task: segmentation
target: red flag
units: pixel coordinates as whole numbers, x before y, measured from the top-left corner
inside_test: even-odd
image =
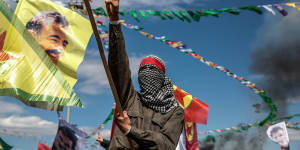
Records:
[[[38,145],[38,150],[52,150],[50,149],[52,148],[47,145],[41,142],[39,142]]]
[[[185,121],[190,122],[192,122],[202,124],[207,124],[207,120],[209,108],[209,106],[195,97],[186,92],[174,85],[174,95],[179,104],[184,110],[184,115]]]
[[[184,121],[184,126],[186,137],[186,149],[189,150],[199,150],[198,142],[197,131],[196,123]]]

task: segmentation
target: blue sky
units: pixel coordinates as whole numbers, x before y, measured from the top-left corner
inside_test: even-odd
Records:
[[[177,19],[165,21],[152,17],[137,22],[129,16],[122,17],[128,23],[135,24],[145,28],[144,31],[159,36],[165,36],[171,40],[181,41],[205,58],[229,69],[234,73],[256,83],[262,77],[250,71],[249,66],[254,62],[250,55],[258,45],[268,38],[279,36],[274,32],[287,22],[294,25],[294,33],[299,33],[299,23],[300,11],[284,6],[290,15],[286,17],[281,16],[278,12],[275,16],[265,10],[263,16],[249,11],[242,11],[240,15],[221,14],[219,18],[211,17],[202,17],[200,22],[186,23]],[[148,39],[137,32],[123,27],[123,31],[126,41],[126,46],[130,59],[135,88],[139,89],[136,78],[138,65],[143,56],[154,54],[162,58],[166,63],[167,74],[176,85],[208,104],[210,108],[207,126],[198,125],[198,132],[203,131],[226,128],[236,126],[240,123],[250,123],[267,116],[267,112],[255,113],[252,104],[262,103],[261,99],[246,87],[228,76],[205,65],[193,58],[156,40]],[[71,123],[76,124],[89,133],[99,125],[109,113],[113,104],[113,98],[103,69],[94,38],[92,37],[88,45],[85,58],[78,71],[78,81],[74,88],[86,108],[71,108]],[[7,97],[0,97],[0,129],[6,129],[17,133],[19,136],[0,135],[3,139],[17,150],[29,150],[36,149],[39,140],[51,146],[55,135],[58,119],[56,113],[29,107],[13,98]],[[225,1],[217,0],[171,0],[167,1],[149,0],[122,0],[121,9],[191,9],[236,8],[240,6],[282,3],[288,1],[260,0],[229,0]],[[299,114],[300,98],[295,97],[283,107],[279,107],[279,111],[286,110],[286,115]],[[266,139],[264,150],[279,149],[279,146]],[[298,141],[291,141],[291,149],[300,149],[300,142],[298,138]],[[102,133],[108,138],[111,124],[108,123]],[[233,149],[231,142],[224,146],[225,150]],[[94,0],[93,7],[101,6],[102,2]],[[63,114],[66,119],[66,108]],[[300,121],[298,118],[292,121]],[[251,130],[253,134],[258,132]],[[200,140],[204,136],[199,136]]]

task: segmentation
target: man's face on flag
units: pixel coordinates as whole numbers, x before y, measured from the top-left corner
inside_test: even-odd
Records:
[[[275,141],[281,145],[288,145],[286,139],[286,137],[283,130],[277,130],[276,132],[272,133],[272,136],[274,140]]]
[[[58,139],[54,142],[54,146],[58,149],[72,149],[73,142],[66,136],[64,134],[62,131],[59,131],[58,134]]]
[[[39,15],[32,19],[26,26],[29,31],[35,39],[45,51],[50,58],[53,61],[56,65],[59,59],[64,53],[68,44],[69,44],[66,36],[65,31],[68,25],[68,23],[66,19],[58,13],[54,12],[52,14],[48,15],[49,14],[43,15]]]
[[[78,150],[77,141],[78,143],[78,137],[77,137],[75,132],[70,128],[65,126],[60,126],[62,127],[59,127],[52,149],[53,150]]]
[[[68,44],[64,30],[62,26],[58,24],[50,23],[45,23],[44,26],[41,31],[40,35],[34,35],[34,37],[38,42],[42,48],[43,48],[50,58],[56,65],[57,63],[59,58],[63,55]]]

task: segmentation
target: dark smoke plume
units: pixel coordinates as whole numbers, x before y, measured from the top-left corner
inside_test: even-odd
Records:
[[[282,16],[272,17],[276,19],[274,20],[267,19],[266,25],[260,31],[258,35],[260,38],[260,42],[251,55],[253,63],[251,64],[250,69],[256,75],[260,76],[258,83],[277,104],[285,105],[292,99],[295,101],[300,101],[300,43],[300,13],[294,9],[289,9],[289,15],[280,19],[277,18]]]
[[[259,128],[255,128],[249,131],[245,131],[240,133],[236,133],[228,136],[222,137],[217,138],[217,140],[214,146],[214,149],[210,149],[213,150],[263,150],[263,148],[265,141],[265,129]]]
[[[250,71],[257,77],[255,83],[258,83],[258,86],[266,91],[267,95],[271,97],[277,105],[279,110],[278,116],[283,116],[286,112],[286,104],[290,102],[291,100],[300,102],[300,12],[294,9],[288,9],[289,15],[285,17],[280,16],[280,13],[275,16],[270,14],[266,15],[265,23],[258,33],[258,40],[257,45],[251,54],[252,62],[250,66]],[[255,128],[249,131],[235,134],[225,137],[221,137],[217,138],[213,150],[262,150],[267,139],[265,133],[266,127],[262,128]],[[256,110],[258,114],[260,110]]]

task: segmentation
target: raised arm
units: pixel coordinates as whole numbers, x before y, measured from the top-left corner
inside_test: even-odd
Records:
[[[131,74],[129,66],[129,61],[125,46],[125,43],[120,23],[116,22],[120,19],[118,14],[119,10],[119,0],[106,0],[106,5],[107,11],[110,17],[109,36],[109,46],[108,63],[113,79],[115,85],[119,96],[122,107],[124,108],[128,101],[133,95],[134,94],[134,90],[131,78]]]

